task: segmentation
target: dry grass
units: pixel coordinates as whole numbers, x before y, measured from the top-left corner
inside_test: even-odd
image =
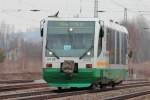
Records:
[[[39,79],[41,78],[41,74],[42,70],[41,67],[42,63],[40,59],[36,59],[36,58],[34,59],[20,59],[16,61],[5,61],[5,62],[0,64],[0,80],[4,80],[17,79]]]
[[[135,73],[146,76],[146,77],[150,77],[150,61],[145,61],[147,62],[139,63],[140,64],[130,63],[129,66],[131,68],[133,68],[134,72]]]
[[[42,78],[41,73],[13,73],[9,74],[0,74],[0,80],[37,80]]]

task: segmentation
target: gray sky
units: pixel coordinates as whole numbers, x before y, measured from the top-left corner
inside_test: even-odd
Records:
[[[39,27],[39,22],[42,18],[46,17],[55,13],[59,10],[60,12],[60,17],[72,17],[78,15],[81,17],[93,17],[94,5],[94,0],[0,0],[0,21],[4,20],[7,24],[15,25],[15,27],[16,31],[21,30],[21,31],[25,31],[28,28],[32,28]],[[150,11],[150,1],[148,0],[99,0],[99,10],[103,10],[107,11],[103,13],[99,13],[99,17],[103,19],[112,19],[118,21],[123,19],[123,17],[124,11],[123,13],[124,7],[125,7],[129,9],[128,12],[128,17],[129,19],[143,13],[135,12],[136,11]],[[38,12],[33,12],[27,11],[31,9],[39,9],[42,11]],[[150,12],[144,15],[148,19],[149,15],[150,17]],[[21,9],[20,13],[16,10]],[[80,9],[82,9],[81,12],[80,14]]]

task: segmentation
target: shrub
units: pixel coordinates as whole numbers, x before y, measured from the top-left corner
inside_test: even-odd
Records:
[[[3,62],[5,58],[5,54],[3,49],[0,48],[0,63],[2,63]]]

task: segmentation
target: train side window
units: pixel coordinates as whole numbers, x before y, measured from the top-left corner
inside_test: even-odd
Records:
[[[107,31],[107,40],[106,44],[107,42],[106,50],[109,51],[109,63],[111,64],[115,64],[115,30],[114,30],[110,28],[108,28]]]
[[[109,53],[109,63],[112,64],[126,64],[127,60],[126,61],[127,49],[127,34],[122,32],[116,31],[110,28],[107,28],[106,43],[106,49]]]
[[[121,64],[124,64],[124,48],[125,50],[124,45],[124,33],[121,33]]]
[[[122,33],[121,38],[121,64],[126,64],[126,60],[127,48],[127,37],[126,33]]]
[[[115,30],[112,30],[111,35],[111,52],[112,60],[112,64],[115,64],[115,44],[116,46],[115,42],[116,38],[115,34],[116,36]]]
[[[124,33],[124,63],[125,65],[127,61],[126,57],[127,53],[128,46],[127,48],[128,44],[127,42],[128,38],[128,35]]]
[[[111,29],[109,28],[107,28],[106,43],[106,49],[109,53],[109,63],[113,63],[110,61],[112,61],[111,50]]]
[[[107,39],[106,44],[106,50],[109,51],[110,49],[110,44],[111,38],[110,37],[111,33],[111,29],[109,28],[107,28],[107,34],[106,39],[107,37],[106,41]]]
[[[120,64],[120,58],[121,60],[120,55],[120,48],[121,50],[120,45],[120,34],[121,34],[118,30],[116,33],[116,64]]]

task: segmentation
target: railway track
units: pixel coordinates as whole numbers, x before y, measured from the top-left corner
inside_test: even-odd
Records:
[[[48,87],[49,86],[45,83],[28,83],[27,81],[27,83],[22,80],[23,81],[19,81],[21,84],[9,84],[11,85],[0,86],[0,92],[9,91],[20,90],[25,89],[38,88],[44,87]],[[140,82],[134,82],[121,84],[123,87],[123,85],[127,85],[130,84],[128,85],[134,84],[132,85],[137,84],[141,84],[139,83],[143,84],[141,83],[145,84],[150,82],[147,81],[144,81]],[[9,83],[13,83],[14,81],[13,82],[9,81]],[[20,82],[23,82],[23,83],[22,83]]]
[[[146,90],[148,91],[144,91],[132,93],[123,95],[116,96],[114,97],[107,98],[104,100],[121,100],[128,99],[136,97],[145,95],[150,94],[150,90]]]
[[[28,83],[26,84],[17,84],[13,85],[1,86],[0,88],[0,92],[9,91],[19,90],[24,89],[38,88],[44,87],[48,87],[46,83]]]
[[[23,83],[30,83],[35,81],[33,80],[0,80],[0,84],[10,84]]]
[[[34,92],[18,93],[10,94],[0,95],[0,99],[10,99],[11,97],[11,100],[17,100],[15,99],[20,100],[42,100],[55,98],[59,98],[69,96],[71,96],[85,94],[91,93],[106,92],[111,90],[117,90],[129,88],[139,87],[146,86],[150,86],[150,82],[139,82],[141,83],[129,84],[125,84],[118,86],[114,88],[109,88],[111,87],[104,89],[100,90],[96,89],[98,90],[83,89],[83,90],[76,89],[70,92],[70,90],[62,91],[60,92],[52,90],[35,91]]]

